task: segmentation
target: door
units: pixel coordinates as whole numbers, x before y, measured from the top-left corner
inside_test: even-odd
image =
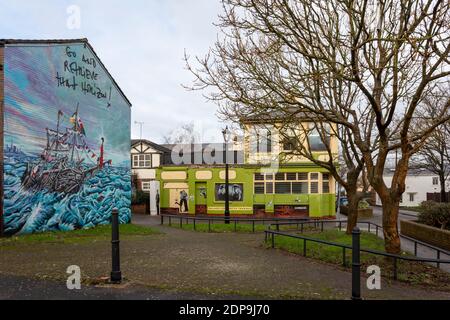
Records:
[[[196,214],[207,214],[207,187],[206,183],[199,182],[201,183],[196,183],[195,203],[196,203]]]
[[[189,198],[189,189],[187,188],[173,188],[175,189],[170,189],[170,204],[169,202],[170,208],[177,209],[177,211],[180,207],[180,193],[183,191],[185,191],[188,195]],[[183,210],[185,209],[183,206]]]

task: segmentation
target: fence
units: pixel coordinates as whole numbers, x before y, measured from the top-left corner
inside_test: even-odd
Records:
[[[441,193],[427,193],[427,201],[444,202],[441,198]],[[447,192],[446,195],[446,201],[450,201],[450,192]]]
[[[335,224],[341,230],[343,226],[347,224],[347,221],[339,220],[324,220],[326,221],[321,221],[287,222],[272,224],[265,232],[265,241],[268,242],[270,236],[272,243],[272,247],[275,247],[275,236],[288,237],[298,239],[303,241],[303,255],[307,256],[307,243],[310,242],[320,243],[326,245],[342,248],[343,266],[347,266],[346,256],[347,250],[353,250],[353,246],[346,245],[324,240],[307,237],[300,235],[296,235],[280,231],[280,226],[297,225],[297,231],[301,231],[303,233],[305,225],[313,225],[317,230],[320,226],[322,233],[326,224]],[[397,269],[398,260],[403,260],[415,262],[431,263],[435,263],[438,268],[440,268],[441,264],[450,264],[450,260],[445,260],[441,259],[441,255],[444,254],[450,257],[450,252],[445,250],[411,238],[403,236],[400,236],[414,243],[414,257],[397,255],[370,249],[360,249],[359,251],[371,254],[392,258],[393,264],[393,277],[395,281],[398,278]],[[418,249],[419,244],[435,251],[436,251],[436,259],[420,257],[417,257]],[[358,222],[358,225],[367,225],[367,229],[370,234],[373,230],[377,237],[383,229],[382,227],[371,222]],[[275,227],[276,230],[271,230]]]
[[[197,223],[201,222],[208,223],[208,231],[211,232],[213,224],[223,224],[228,223],[234,225],[234,231],[237,231],[239,223],[240,224],[252,225],[252,232],[255,233],[257,225],[265,225],[269,226],[274,223],[289,222],[304,222],[310,219],[304,218],[251,218],[229,217],[228,218],[222,217],[202,217],[179,215],[162,214],[160,217],[162,226],[167,221],[170,227],[174,224],[174,222],[180,226],[180,228],[183,228],[183,224],[192,224],[194,230],[197,230]]]

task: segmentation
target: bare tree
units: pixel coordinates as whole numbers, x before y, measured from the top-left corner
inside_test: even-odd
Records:
[[[163,135],[163,140],[165,144],[193,144],[199,141],[198,133],[195,130],[195,126],[193,122],[183,123],[174,129],[164,136]]]
[[[426,169],[435,174],[439,177],[441,189],[441,202],[447,202],[450,200],[447,196],[446,183],[450,176],[450,122],[446,122],[436,129],[411,162],[413,167]],[[424,99],[423,113],[424,117],[415,122],[418,127],[422,126],[424,121],[425,122],[435,117],[435,106],[445,103],[445,100],[448,95],[448,91],[450,87],[445,88],[440,88],[434,93]]]
[[[449,62],[449,30],[450,18],[448,1],[434,0],[373,1],[365,0],[222,0],[224,12],[220,19],[221,36],[205,58],[197,58],[200,68],[188,67],[196,77],[194,89],[214,89],[207,97],[218,103],[223,113],[246,113],[251,114],[256,110],[269,116],[275,112],[287,115],[304,111],[319,115],[325,120],[347,129],[355,148],[354,158],[361,156],[364,161],[368,180],[380,197],[383,205],[383,225],[386,250],[391,253],[401,252],[398,228],[398,212],[400,199],[405,190],[405,181],[411,156],[419,150],[436,128],[449,119],[450,98],[435,110],[436,117],[418,130],[411,130],[413,118],[420,116],[418,107],[426,95],[440,82],[447,81],[450,74]],[[389,187],[383,180],[383,172],[388,154],[399,149],[400,159]]]

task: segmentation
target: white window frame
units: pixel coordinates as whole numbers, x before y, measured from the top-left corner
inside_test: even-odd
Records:
[[[133,160],[133,168],[138,168],[136,169],[143,168],[152,168],[152,154],[135,154],[132,156]]]
[[[142,191],[149,192],[151,191],[151,182],[149,181],[143,181],[141,185],[141,187]],[[146,185],[148,185],[148,188],[143,187]]]
[[[438,186],[439,184],[439,177],[433,177],[432,180],[432,185],[434,186]]]

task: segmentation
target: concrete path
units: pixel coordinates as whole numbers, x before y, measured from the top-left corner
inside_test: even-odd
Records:
[[[0,275],[0,300],[40,300],[44,299],[49,300],[229,300],[244,299],[244,297],[232,295],[228,296],[222,296],[202,294],[186,293],[145,287],[145,286],[128,283],[118,286],[90,286],[82,285],[81,290],[68,290],[64,281],[40,280],[31,279],[24,277]]]
[[[220,234],[198,233],[158,225],[160,219],[135,215],[133,223],[153,227],[165,234],[145,236],[123,239],[121,245],[123,275],[134,285],[153,289],[159,292],[167,290],[195,298],[199,296],[220,296],[253,297],[284,299],[348,299],[351,294],[351,273],[338,267],[277,250],[267,249],[263,246],[263,234],[224,233]],[[9,249],[0,247],[0,276],[21,276],[43,280],[52,280],[65,284],[67,267],[75,264],[81,267],[83,279],[95,279],[109,274],[111,245],[106,240],[79,244],[51,244],[23,245]],[[368,299],[450,299],[450,293],[431,290],[427,288],[406,285],[399,283],[383,282],[381,291],[370,291],[365,288],[363,280],[363,296]],[[43,294],[43,298],[53,298],[52,292],[47,290]]]

